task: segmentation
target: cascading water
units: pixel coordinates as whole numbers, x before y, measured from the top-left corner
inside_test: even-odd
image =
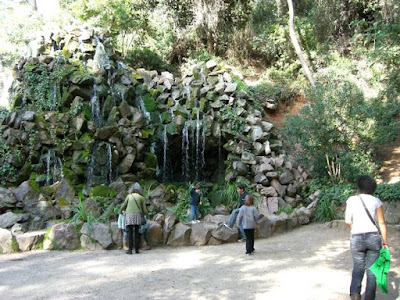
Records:
[[[136,104],[139,108],[142,114],[148,119],[150,119],[150,114],[147,110],[144,103],[143,98],[140,96],[136,98]]]
[[[182,130],[182,180],[189,180],[190,178],[190,174],[189,153],[190,149],[189,140],[189,123],[187,122],[186,121]]]
[[[112,149],[111,144],[106,142],[102,142],[96,141],[93,145],[91,150],[88,169],[87,174],[87,182],[88,186],[92,186],[95,184],[109,184],[113,182],[113,176],[112,153]]]
[[[163,176],[163,182],[166,182],[167,178],[167,165],[168,143],[167,126],[168,125],[164,125],[163,138],[163,168],[162,172]]]
[[[96,73],[102,73],[105,69],[109,69],[111,65],[110,62],[109,58],[105,50],[105,48],[103,44],[102,44],[97,36],[94,36],[97,42],[97,44],[95,52],[93,59],[93,71]]]
[[[113,176],[112,169],[112,151],[111,144],[107,144],[108,161],[109,170],[109,174],[108,181],[110,184],[113,180],[112,174]]]
[[[56,154],[54,150],[49,149],[47,153],[45,158],[46,174],[46,184],[47,186],[52,184],[57,181],[62,179],[64,176],[62,169],[63,167],[62,162],[60,158],[56,156]]]
[[[201,127],[200,120],[199,115],[200,117],[200,112],[201,111],[197,110],[196,117],[196,142],[195,146],[196,148],[195,167],[195,178],[197,181],[199,177],[199,173],[200,155],[201,148],[200,139],[200,135]]]
[[[101,114],[100,107],[100,102],[97,95],[97,87],[95,83],[94,82],[93,89],[93,95],[90,100],[91,114],[91,119],[99,126],[103,125],[102,124]]]

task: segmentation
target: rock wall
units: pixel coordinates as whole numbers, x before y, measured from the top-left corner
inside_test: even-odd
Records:
[[[281,141],[268,121],[262,106],[254,101],[240,86],[240,74],[212,60],[196,64],[178,76],[169,73],[129,68],[112,48],[106,31],[73,28],[68,30],[45,35],[40,39],[34,56],[23,58],[16,65],[13,87],[12,111],[1,115],[1,178],[3,186],[10,188],[0,190],[0,227],[9,230],[18,243],[18,235],[51,227],[51,219],[68,219],[77,214],[80,201],[84,200],[84,209],[89,210],[97,217],[109,217],[114,206],[123,200],[129,185],[137,180],[180,181],[199,181],[248,183],[260,200],[259,210],[267,217],[282,208],[297,207],[301,203],[307,205],[311,202],[299,196],[302,184],[307,178],[307,173],[286,155]],[[154,235],[171,245],[179,244],[184,232],[184,243],[205,244],[225,242],[231,239],[220,226],[208,225],[189,234],[185,224],[168,223],[166,227],[159,222],[163,232],[153,226]],[[166,213],[165,186],[159,185],[151,195],[149,204],[155,212]],[[106,208],[91,199],[90,188],[105,184],[115,193],[104,198],[108,201]],[[116,236],[103,240],[105,231],[116,232],[115,228],[107,224],[95,231],[100,247],[108,249],[118,244]],[[91,236],[85,228],[78,244],[89,249],[98,249]],[[260,236],[266,236],[283,226],[269,225],[270,229],[260,229]],[[290,226],[306,223],[295,217]],[[62,228],[66,235],[72,235],[71,229]],[[44,242],[40,236],[35,241]],[[261,224],[273,223],[272,219]]]

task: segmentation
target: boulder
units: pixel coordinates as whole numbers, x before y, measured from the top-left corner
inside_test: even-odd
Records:
[[[111,236],[111,234],[107,225],[100,223],[94,223],[89,226],[87,222],[82,226],[81,233],[84,235],[91,238],[92,239],[104,249],[108,249],[113,243]]]
[[[237,241],[238,237],[238,230],[235,228],[230,229],[221,224],[215,229],[211,232],[212,237],[213,237],[218,240],[225,243],[233,242]]]
[[[211,234],[212,230],[216,228],[217,227],[215,224],[211,223],[202,222],[200,223],[196,223],[192,225],[192,230],[190,236],[190,241],[191,245],[199,246],[206,245],[209,241]]]
[[[113,243],[114,244],[116,249],[122,249],[123,245],[123,233],[121,229],[119,228],[118,227],[118,223],[116,222],[111,222],[110,225],[110,230]]]
[[[39,195],[31,186],[29,182],[30,181],[26,181],[22,183],[16,188],[12,188],[11,190],[18,202],[22,202],[23,204],[21,205],[25,206],[28,206],[35,205],[38,200],[39,196]]]
[[[12,227],[15,224],[23,220],[25,220],[27,219],[26,215],[22,214],[17,214],[10,212],[8,212],[1,215],[0,216],[0,228],[4,228],[4,229]]]
[[[392,203],[388,202],[384,202],[386,203],[383,203],[383,208],[386,222],[389,224],[400,224],[400,204],[397,202]]]
[[[294,180],[294,177],[292,173],[288,171],[286,171],[282,173],[279,177],[279,182],[284,185],[286,185],[290,183]]]
[[[168,240],[173,228],[178,221],[178,220],[175,215],[170,215],[166,217],[165,220],[163,227],[163,243],[166,244]]]
[[[214,215],[207,215],[204,217],[204,221],[207,222],[209,222],[217,224],[222,224],[226,223],[229,219],[229,211],[228,214],[220,215],[222,214]]]
[[[67,249],[70,250],[78,248],[80,244],[77,232],[75,226],[71,224],[65,223],[60,223],[52,226],[48,235],[44,242],[43,247],[46,250],[53,250],[51,249],[63,250]]]
[[[13,246],[13,237],[10,231],[2,228],[0,228],[0,254],[3,253],[11,253],[14,251]]]
[[[17,200],[13,193],[10,190],[0,187],[0,212],[4,211],[9,208],[13,208],[17,202]]]
[[[45,230],[40,230],[42,231],[36,231],[24,233],[16,236],[16,241],[20,250],[23,251],[28,251],[32,250],[39,249],[39,246],[43,240],[46,232]]]
[[[147,233],[147,237],[151,246],[160,245],[164,244],[163,243],[163,229],[162,225],[155,221],[148,221],[147,223],[148,229],[147,227],[148,232]]]
[[[273,186],[277,192],[280,197],[283,197],[285,195],[286,191],[286,186],[282,185],[277,179],[272,179],[271,182],[271,186]]]
[[[167,245],[172,246],[186,246],[190,245],[190,237],[192,229],[188,226],[181,223],[179,223],[174,226],[168,239]]]

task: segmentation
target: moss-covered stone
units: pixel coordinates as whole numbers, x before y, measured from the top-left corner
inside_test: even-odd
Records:
[[[105,185],[98,185],[100,186],[93,187],[89,194],[90,194],[90,197],[108,197],[112,198],[116,196],[116,191],[115,189]]]
[[[157,156],[154,154],[150,152],[145,152],[144,155],[144,162],[147,167],[155,169],[156,168],[158,163],[157,160]]]

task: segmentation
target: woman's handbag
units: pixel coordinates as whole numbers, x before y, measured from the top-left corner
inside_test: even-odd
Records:
[[[141,208],[138,204],[135,197],[134,196],[133,194],[132,197],[133,197],[136,204],[140,211],[141,219],[141,224],[139,225],[143,225],[146,224],[146,219],[143,212],[142,212]]]

